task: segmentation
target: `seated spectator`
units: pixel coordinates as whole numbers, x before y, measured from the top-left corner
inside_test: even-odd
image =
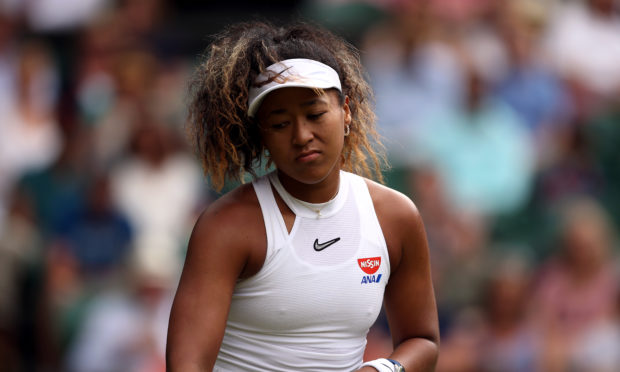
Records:
[[[126,217],[114,208],[110,199],[109,182],[106,173],[93,177],[92,183],[87,192],[84,208],[68,224],[60,234],[59,238],[64,241],[72,255],[76,258],[81,270],[87,278],[95,278],[102,274],[115,274],[123,263],[131,245],[132,233],[131,227]]]
[[[482,339],[482,352],[480,358],[480,371],[489,372],[533,372],[538,370],[538,357],[539,345],[538,334],[529,321],[529,294],[531,290],[531,268],[520,252],[501,257],[498,263],[492,268],[483,301],[483,307],[487,324],[485,333]]]
[[[155,249],[156,253],[150,253],[148,257],[138,257],[139,253],[148,251],[137,246],[135,250],[136,255],[132,255],[122,285],[109,287],[99,294],[87,307],[84,320],[66,355],[64,370],[71,372],[107,372],[112,371],[135,372],[165,372],[164,354],[168,321],[173,295],[172,290],[176,284],[176,270],[170,263],[170,250]]]
[[[531,138],[520,119],[512,110],[492,97],[479,73],[473,64],[466,62],[467,82],[466,95],[460,107],[450,110],[446,109],[429,118],[417,135],[413,148],[422,161],[438,171],[449,201],[455,210],[489,216],[513,212],[522,206],[530,195],[534,171],[534,156]]]
[[[42,170],[49,166],[59,157],[63,144],[63,137],[54,110],[57,97],[57,75],[51,52],[46,44],[36,41],[30,41],[23,44],[18,52],[18,63],[15,80],[15,103],[11,100],[0,103],[0,166],[0,226],[8,194],[22,176],[30,172]]]
[[[521,118],[533,137],[539,157],[545,157],[551,149],[547,148],[553,143],[551,139],[558,127],[566,123],[572,115],[570,95],[560,76],[550,67],[541,51],[540,39],[545,30],[548,15],[543,4],[536,0],[512,0],[506,2],[506,11],[500,32],[509,57],[508,69],[499,81],[493,88],[494,94],[502,101],[509,105]]]
[[[582,345],[580,340],[615,310],[618,284],[615,262],[613,258],[614,234],[609,218],[602,206],[597,201],[584,197],[568,200],[561,211],[559,232],[557,242],[556,252],[544,265],[534,298],[535,318],[536,325],[541,333],[543,364],[543,371],[564,371],[571,367],[571,358]]]
[[[620,343],[620,291],[616,298],[616,302],[615,311],[595,325],[586,333],[575,348],[575,352],[573,356],[573,363],[575,370],[593,372],[614,372],[620,370]]]
[[[134,238],[138,241],[146,241],[159,240],[176,253],[172,256],[175,260],[168,263],[180,271],[185,247],[194,216],[206,196],[203,192],[203,182],[200,169],[194,159],[184,152],[175,147],[174,136],[170,129],[159,124],[152,123],[146,120],[136,125],[132,137],[131,151],[112,171],[110,180],[112,204],[127,217],[135,233]],[[143,245],[144,249],[149,249],[148,245]]]

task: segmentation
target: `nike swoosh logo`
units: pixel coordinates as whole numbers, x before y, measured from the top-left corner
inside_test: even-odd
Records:
[[[317,251],[321,251],[334,244],[340,240],[340,237],[336,238],[325,242],[323,243],[319,243],[318,238],[314,240],[314,250]]]

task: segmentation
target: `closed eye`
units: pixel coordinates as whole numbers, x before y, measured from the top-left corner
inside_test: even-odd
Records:
[[[308,114],[308,119],[313,120],[317,120],[323,116],[326,112],[319,112],[321,113],[312,114]]]
[[[289,125],[291,123],[287,121],[285,122],[283,122],[270,125],[270,129],[274,130],[278,130],[283,129]]]

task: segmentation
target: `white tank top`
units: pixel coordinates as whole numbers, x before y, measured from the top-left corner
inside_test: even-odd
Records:
[[[361,177],[341,170],[339,191],[336,197],[321,210],[320,215],[299,205],[282,187],[275,172],[260,178],[253,183],[262,210],[267,236],[267,253],[263,267],[252,277],[238,282],[234,290],[225,332],[214,370],[230,372],[239,371],[354,371],[361,365],[368,331],[380,312],[385,287],[390,275],[390,265],[386,245],[366,183]],[[275,200],[270,182],[297,217],[289,234]]]

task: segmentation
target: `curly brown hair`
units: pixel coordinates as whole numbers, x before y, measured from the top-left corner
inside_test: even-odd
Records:
[[[350,134],[346,137],[341,159],[342,169],[383,182],[381,170],[385,162],[384,150],[375,127],[376,118],[373,109],[373,93],[365,77],[358,50],[344,39],[321,27],[303,22],[295,22],[286,27],[276,26],[263,20],[233,24],[214,37],[195,73],[190,85],[188,133],[207,176],[216,190],[220,190],[227,181],[241,181],[247,172],[256,178],[255,168],[262,163],[264,151],[257,122],[247,115],[249,86],[266,67],[282,60],[297,58],[305,58],[319,61],[333,68],[341,78],[342,94],[348,96],[352,119]]]

